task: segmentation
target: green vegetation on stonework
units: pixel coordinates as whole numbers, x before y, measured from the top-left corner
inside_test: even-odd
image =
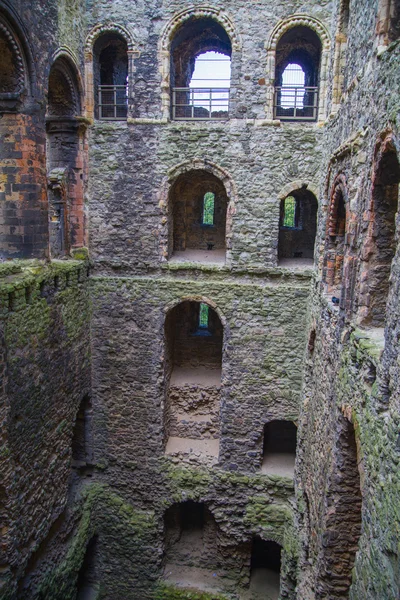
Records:
[[[88,543],[97,530],[98,522],[100,513],[102,519],[107,519],[107,514],[116,515],[121,525],[121,534],[125,533],[127,538],[133,531],[135,539],[139,539],[155,529],[154,514],[136,510],[130,505],[126,503],[106,486],[101,484],[91,484],[83,490],[81,500],[75,507],[75,513],[81,516],[71,544],[63,561],[55,568],[45,574],[39,586],[37,597],[52,600],[76,600],[76,585],[78,574],[84,558]]]
[[[210,593],[186,589],[178,588],[170,584],[161,582],[157,586],[154,596],[154,600],[228,600],[228,596],[218,593]]]
[[[290,508],[284,505],[271,503],[270,497],[266,496],[253,496],[248,503],[244,517],[244,523],[251,528],[254,532],[266,535],[271,534],[275,537],[283,538],[286,527],[293,522],[293,516]]]
[[[289,196],[285,199],[284,204],[283,226],[292,228],[295,227],[295,215],[296,201],[293,196]]]
[[[203,225],[214,225],[214,206],[215,196],[213,192],[208,192],[204,195],[203,202]]]

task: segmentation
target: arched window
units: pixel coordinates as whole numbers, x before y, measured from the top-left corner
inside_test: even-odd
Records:
[[[169,258],[180,261],[194,261],[223,263],[225,259],[226,238],[226,225],[228,198],[224,185],[217,177],[207,171],[199,170],[191,170],[179,176],[172,186],[169,195],[169,212],[170,216],[169,231]]]
[[[277,600],[280,593],[281,550],[281,546],[275,542],[271,541],[266,541],[257,536],[253,539],[251,557],[250,590],[254,597],[267,597],[273,600]]]
[[[203,225],[214,225],[214,220],[215,198],[215,194],[212,192],[206,192],[203,198]]]
[[[400,165],[393,140],[390,135],[387,140],[378,147],[375,165],[373,182],[372,186],[371,219],[367,244],[368,252],[364,251],[368,276],[364,277],[363,292],[360,298],[361,314],[363,324],[374,327],[381,327],[385,325],[386,308],[389,292],[391,267],[396,249],[396,217],[399,207]]]
[[[284,33],[277,44],[276,53],[275,88],[274,114],[275,118],[290,120],[313,120],[317,119],[319,74],[321,55],[321,43],[317,34],[310,28],[303,26],[295,26]]]
[[[97,118],[104,120],[125,120],[127,116],[128,102],[128,50],[126,40],[116,33],[111,32],[107,33],[103,33],[96,41],[93,48],[94,72],[94,80],[95,94],[97,98]]]
[[[50,251],[53,258],[67,255],[72,247],[81,247],[85,245],[83,187],[83,174],[84,132],[77,119],[81,111],[79,87],[76,72],[74,67],[66,57],[60,57],[52,65],[49,76],[46,118],[46,151],[48,182]]]
[[[263,453],[262,472],[270,474],[277,474],[282,476],[293,477],[296,452],[296,445],[297,429],[294,423],[290,421],[279,420],[275,420],[266,424],[264,428]]]
[[[4,19],[0,13],[0,54],[1,58],[0,63],[0,112],[14,112],[21,108],[22,95],[27,91],[28,78],[27,67],[23,49],[13,29],[6,19]]]
[[[293,192],[281,201],[280,212],[280,220],[278,250],[278,258],[279,264],[291,266],[293,259],[302,259],[301,264],[312,264],[313,260],[316,231],[317,207],[317,201],[313,193],[305,187],[293,191]]]
[[[285,227],[292,228],[296,227],[298,212],[296,204],[296,200],[294,196],[290,195],[284,200],[283,211],[283,215],[282,226]]]
[[[207,304],[201,303],[200,302],[199,313],[199,327],[200,329],[204,329],[208,331],[209,327],[209,308]]]
[[[327,226],[327,232],[325,256],[325,281],[327,285],[327,291],[335,299],[335,303],[344,308],[344,300],[342,296],[342,288],[344,265],[347,244],[346,243],[346,235],[348,227],[346,202],[347,200],[347,193],[343,175],[339,175],[336,179],[332,189]]]
[[[171,66],[170,70],[172,105],[172,119],[226,119],[229,115],[230,61],[232,50],[230,39],[223,27],[211,18],[192,18],[185,22],[177,31],[171,45]]]
[[[172,308],[168,313],[165,322],[165,431],[166,453],[180,457],[197,453],[198,460],[208,459],[208,464],[216,462],[219,451],[219,415],[222,359],[223,327],[220,319],[216,312],[205,302],[185,301]]]
[[[282,75],[281,103],[281,107],[286,109],[291,108],[296,112],[299,109],[304,109],[305,81],[305,74],[301,66],[297,64],[288,64]]]

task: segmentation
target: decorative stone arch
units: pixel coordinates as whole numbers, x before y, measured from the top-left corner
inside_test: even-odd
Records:
[[[240,51],[242,44],[241,39],[231,18],[222,10],[210,5],[207,4],[189,8],[176,13],[164,27],[160,36],[158,48],[161,77],[162,107],[162,117],[166,119],[170,118],[170,48],[173,37],[179,28],[187,21],[191,18],[210,18],[214,20],[225,30],[231,41],[232,47],[232,52]]]
[[[165,317],[171,310],[180,304],[188,301],[202,303],[206,304],[215,311],[219,318],[223,327],[224,331],[224,336],[227,326],[228,328],[228,321],[219,307],[214,301],[209,298],[205,296],[199,295],[186,295],[176,299],[175,299],[166,304],[163,310],[164,310]],[[164,327],[165,318],[163,325]]]
[[[126,27],[113,22],[101,23],[93,27],[87,36],[84,49],[85,71],[86,107],[86,118],[94,120],[94,109],[95,105],[94,90],[93,53],[93,48],[95,43],[100,36],[104,34],[111,33],[115,34],[122,38],[127,43],[128,65],[128,94],[130,98],[133,93],[133,87],[132,76],[134,72],[134,59],[139,58],[140,53],[133,35]]]
[[[355,230],[355,223],[351,225],[350,207],[346,177],[344,173],[338,173],[335,178],[331,188],[326,227],[326,234],[324,264],[324,275],[323,279],[328,293],[337,297],[341,309],[349,309],[353,299],[354,277],[356,261],[356,257],[350,255],[349,249],[354,246]],[[344,223],[342,228],[338,223],[340,202],[342,198],[344,213]]]
[[[335,178],[333,183],[331,192],[328,212],[327,227],[327,235],[332,236],[336,235],[334,231],[335,231],[335,225],[337,216],[338,204],[340,196],[341,194],[345,204],[346,212],[346,218],[348,211],[348,193],[346,177],[343,173],[339,173]]]
[[[167,260],[169,253],[169,229],[171,225],[171,208],[169,205],[169,194],[172,186],[179,176],[191,170],[204,170],[212,174],[220,180],[224,186],[228,199],[225,236],[226,240],[226,264],[230,265],[232,256],[232,233],[233,217],[236,212],[236,206],[238,199],[238,194],[236,185],[232,177],[227,170],[212,162],[205,159],[197,158],[180,163],[170,169],[161,186],[159,197],[159,204],[162,214],[162,218],[161,222],[162,230],[160,238],[161,242],[161,260]]]
[[[84,103],[84,82],[81,74],[77,57],[73,51],[67,46],[62,46],[53,54],[49,70],[59,60],[63,61],[68,70],[65,74],[69,82],[78,98],[79,113],[82,111]]]
[[[0,36],[4,41],[11,55],[11,66],[13,70],[9,78],[0,88],[0,112],[13,112],[17,111],[23,95],[30,92],[29,85],[29,66],[23,42],[25,42],[18,33],[16,29],[3,12],[0,12]]]
[[[326,117],[326,110],[328,79],[328,71],[331,42],[328,30],[322,22],[311,16],[303,14],[297,14],[289,17],[279,22],[272,31],[269,39],[265,46],[267,50],[267,101],[265,109],[268,119],[273,119],[274,115],[273,111],[275,83],[276,50],[279,41],[284,34],[291,29],[298,26],[304,26],[314,31],[318,36],[321,42],[321,57],[319,77],[319,96],[318,121],[324,121]]]
[[[75,55],[66,47],[62,47],[55,52],[50,63],[48,76],[54,68],[61,72],[68,84],[75,109],[75,116],[79,116],[82,112],[83,96],[83,84]],[[49,82],[49,77],[47,79]]]
[[[363,245],[361,257],[361,278],[362,284],[359,289],[358,306],[358,322],[364,326],[382,327],[386,324],[387,304],[391,287],[390,283],[393,260],[396,254],[398,246],[398,227],[400,172],[400,149],[399,140],[392,128],[387,128],[379,135],[374,148],[371,182],[371,190],[366,212],[368,227]]]
[[[318,186],[312,182],[310,183],[303,180],[294,180],[285,185],[278,194],[279,210],[279,217],[277,234],[278,238],[277,254],[278,264],[281,259],[296,258],[302,258],[312,259],[314,254],[318,215]],[[295,200],[295,222],[293,227],[286,227],[284,224],[285,200],[288,196],[293,196]]]
[[[311,192],[315,197],[318,202],[318,186],[312,182],[305,182],[302,180],[295,180],[290,182],[283,187],[278,195],[278,200],[281,201],[285,199],[290,194],[298,189],[304,188]]]

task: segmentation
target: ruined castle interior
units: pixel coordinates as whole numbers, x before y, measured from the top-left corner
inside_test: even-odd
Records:
[[[400,1],[393,0],[0,0],[0,347],[1,353],[0,600],[400,600],[400,219],[398,215],[400,170]]]

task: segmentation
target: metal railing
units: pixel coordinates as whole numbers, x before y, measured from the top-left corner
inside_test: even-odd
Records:
[[[99,89],[98,101],[99,119],[104,120],[125,120],[127,117],[128,98],[127,93],[127,85],[100,85],[98,89]]]
[[[282,120],[316,120],[318,107],[318,87],[288,86],[275,87],[274,102],[274,118]]]
[[[172,88],[172,120],[225,120],[229,118],[229,104],[230,88],[191,88]]]

